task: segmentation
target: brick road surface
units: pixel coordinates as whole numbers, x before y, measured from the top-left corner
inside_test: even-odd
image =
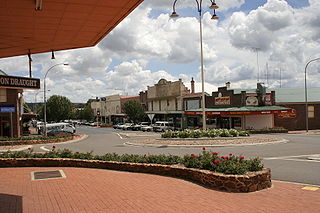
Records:
[[[273,188],[253,193],[229,193],[208,189],[204,187],[184,180],[148,174],[121,172],[117,171],[79,168],[0,168],[0,213],[23,212],[33,213],[70,212],[159,212],[226,212],[230,213],[253,212],[288,212],[292,213],[299,212],[319,212],[320,206],[320,190],[312,191],[302,189],[303,185],[292,184],[279,182],[273,182]],[[48,171],[62,169],[66,175],[65,179],[38,180],[31,181],[31,171]]]

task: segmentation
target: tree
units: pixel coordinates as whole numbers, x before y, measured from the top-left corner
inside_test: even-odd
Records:
[[[92,109],[90,103],[88,103],[84,106],[83,110],[80,111],[80,113],[79,117],[81,120],[85,120],[89,121],[93,120],[94,116],[93,110]]]
[[[73,106],[73,105],[67,97],[56,95],[52,95],[47,101],[46,105],[47,111],[46,109],[47,120],[50,121],[59,121],[68,119],[72,116]]]
[[[144,109],[140,103],[135,100],[130,100],[126,102],[125,101],[124,108],[124,112],[126,113],[130,120],[134,122],[135,123],[142,121],[145,117]]]

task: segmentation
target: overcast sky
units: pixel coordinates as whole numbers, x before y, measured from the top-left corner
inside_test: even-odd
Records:
[[[146,0],[126,18],[108,35],[96,47],[55,52],[56,59],[51,61],[51,53],[32,55],[33,61],[33,76],[42,79],[48,68],[57,63],[68,62],[70,66],[59,66],[51,70],[47,78],[47,86],[50,91],[49,96],[55,94],[67,96],[72,102],[86,102],[89,98],[106,96],[114,94],[135,95],[156,83],[162,78],[173,81],[181,78],[190,89],[191,76],[196,80],[196,92],[201,92],[199,33],[198,15],[195,0],[178,0],[176,10],[180,16],[176,19],[170,19],[173,0]],[[258,80],[271,88],[283,87],[304,88],[304,66],[309,60],[320,56],[320,0],[215,0],[218,6],[217,15],[221,18],[217,21],[211,19],[210,0],[203,0],[203,36],[206,91],[210,93],[230,80],[232,88],[255,88]],[[10,75],[28,76],[28,60],[27,56],[0,59],[0,68]],[[320,60],[311,64],[308,68],[308,81],[309,87],[320,87]],[[24,96],[27,102],[33,102],[35,97],[35,91],[25,91]],[[41,101],[40,92],[37,99]]]

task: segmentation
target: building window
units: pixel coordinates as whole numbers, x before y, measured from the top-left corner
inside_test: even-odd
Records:
[[[314,118],[314,106],[308,106],[308,118]]]
[[[7,94],[6,89],[1,88],[0,91],[0,102],[7,102]]]
[[[171,105],[170,104],[169,100],[167,98],[167,106]]]

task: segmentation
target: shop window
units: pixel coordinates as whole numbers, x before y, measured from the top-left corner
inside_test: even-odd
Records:
[[[314,118],[314,106],[308,106],[308,118]]]
[[[0,91],[0,102],[7,102],[7,94],[6,89],[1,88]]]

